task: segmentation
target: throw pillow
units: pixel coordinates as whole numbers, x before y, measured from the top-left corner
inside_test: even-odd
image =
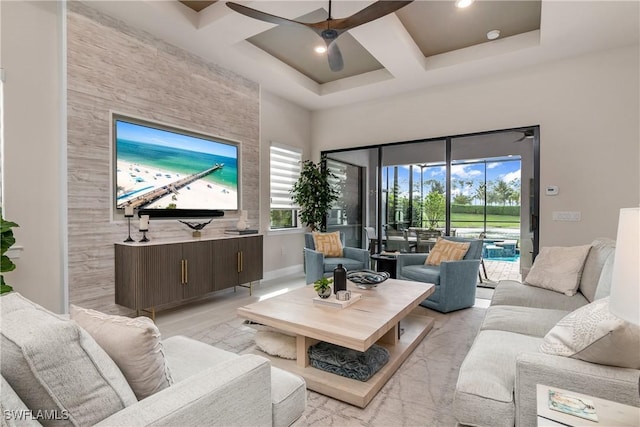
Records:
[[[609,296],[579,308],[562,319],[547,333],[540,348],[542,352],[549,354],[569,357],[603,365],[640,369],[640,326],[629,323],[617,317],[609,312]]]
[[[469,242],[456,242],[445,239],[439,238],[433,248],[429,251],[429,255],[425,261],[425,265],[439,265],[443,261],[455,261],[462,260],[468,251],[470,244]]]
[[[100,312],[71,305],[70,315],[79,325],[89,333],[119,367],[136,396],[140,400],[170,386],[173,382],[164,354],[159,331],[151,319],[144,317],[131,318],[123,316],[105,314]]]
[[[570,296],[575,295],[579,285],[582,271],[585,261],[591,247],[591,245],[582,245],[584,246],[564,247],[543,247],[536,258],[526,278],[525,283],[529,285],[551,290]]]
[[[313,237],[316,250],[322,253],[327,257],[342,257],[343,251],[342,244],[340,238],[340,231],[329,233],[325,233],[313,232]]]

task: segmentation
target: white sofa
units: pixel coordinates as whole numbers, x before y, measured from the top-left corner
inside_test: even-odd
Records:
[[[0,296],[1,310],[1,391],[2,426],[25,425],[85,425],[118,426],[172,425],[189,426],[215,425],[226,426],[288,426],[301,416],[306,404],[306,388],[303,378],[270,366],[268,359],[254,355],[237,355],[185,337],[172,337],[162,342],[163,351],[173,379],[173,384],[143,399],[138,401],[119,368],[91,336],[74,321],[54,314],[14,292]]]
[[[541,384],[581,393],[634,406],[640,406],[639,370],[595,364],[572,358],[545,354],[539,349],[545,335],[567,314],[595,300],[609,295],[615,245],[614,241],[607,239],[598,239],[593,242],[584,265],[578,292],[572,296],[511,281],[501,281],[497,287],[478,334],[460,369],[454,400],[454,414],[461,425],[504,427],[518,426],[527,427],[536,425],[536,385]]]

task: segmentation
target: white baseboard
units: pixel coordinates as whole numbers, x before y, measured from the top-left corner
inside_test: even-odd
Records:
[[[303,272],[303,264],[291,266],[284,268],[280,269],[266,272],[263,273],[263,281],[266,281],[301,273]]]

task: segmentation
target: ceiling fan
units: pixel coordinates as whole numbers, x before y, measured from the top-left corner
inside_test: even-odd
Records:
[[[322,38],[327,46],[328,62],[331,70],[335,72],[343,70],[344,64],[342,55],[335,40],[343,33],[358,26],[372,21],[394,12],[412,2],[413,0],[406,1],[384,0],[377,1],[349,17],[336,19],[332,18],[332,0],[329,1],[328,19],[314,23],[305,23],[273,15],[232,2],[227,2],[226,5],[235,11],[252,18],[275,24],[303,26],[312,30]]]
[[[518,143],[523,141],[526,139],[532,139],[534,136],[534,131],[531,129],[526,129],[528,130],[520,131],[524,135],[518,139],[511,142],[516,143]]]

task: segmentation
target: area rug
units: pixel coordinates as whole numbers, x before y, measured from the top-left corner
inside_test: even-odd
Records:
[[[302,417],[294,423],[294,427],[355,426],[383,427],[390,426],[456,426],[456,421],[452,414],[452,400],[460,366],[478,331],[485,312],[484,308],[473,307],[444,315],[424,308],[426,314],[435,319],[435,326],[366,408],[362,409],[308,390],[306,409]],[[236,353],[247,353],[255,351],[254,336],[257,331],[243,324],[243,319],[237,317],[204,331],[189,331],[189,336],[199,340]]]

